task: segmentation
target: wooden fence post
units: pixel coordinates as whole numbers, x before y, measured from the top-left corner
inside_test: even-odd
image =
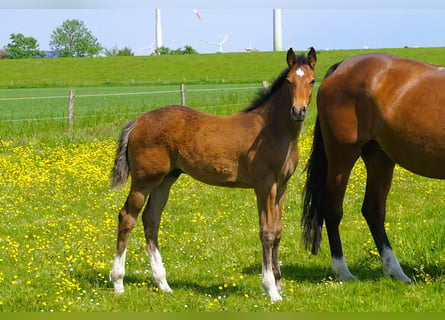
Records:
[[[186,104],[185,91],[185,85],[183,84],[180,85],[181,95],[181,105],[185,105]]]
[[[74,90],[70,90],[69,93],[69,102],[68,113],[69,125],[70,129],[71,129],[73,125],[74,109],[74,99],[75,97]]]

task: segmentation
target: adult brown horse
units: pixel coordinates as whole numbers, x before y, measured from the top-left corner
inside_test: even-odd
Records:
[[[351,57],[331,67],[319,88],[317,100],[318,116],[315,127],[312,151],[307,168],[307,179],[305,190],[302,224],[304,229],[303,237],[307,247],[312,245],[312,252],[316,254],[320,245],[323,220],[325,220],[331,251],[333,273],[340,279],[355,279],[348,269],[342,250],[338,227],[343,215],[342,204],[350,172],[356,161],[361,155],[367,170],[366,190],[362,210],[382,259],[384,275],[407,282],[411,279],[404,273],[392,249],[385,231],[386,199],[390,188],[395,163],[416,174],[434,178],[445,179],[445,89],[445,68],[421,62],[401,58],[386,54],[368,54]]]
[[[278,251],[281,234],[281,216],[287,182],[296,168],[299,158],[297,142],[312,92],[315,76],[316,52],[312,47],[306,55],[296,56],[291,48],[287,53],[287,67],[267,91],[263,92],[247,109],[230,116],[216,116],[207,114],[182,106],[168,106],[145,113],[136,120],[129,122],[122,132],[112,173],[112,186],[124,183],[131,173],[131,188],[126,202],[119,215],[119,226],[116,255],[110,277],[116,292],[124,292],[123,279],[125,272],[125,255],[129,235],[135,224],[136,219],[148,196],[148,201],[142,216],[153,278],[160,290],[171,291],[166,279],[166,272],[162,262],[158,244],[158,232],[162,211],[167,201],[170,188],[182,172],[207,184],[230,187],[253,188],[256,194],[259,214],[260,234],[263,250],[262,288],[269,294],[272,301],[280,300],[282,290]]]

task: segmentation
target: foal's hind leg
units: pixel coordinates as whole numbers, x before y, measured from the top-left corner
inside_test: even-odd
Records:
[[[383,264],[383,271],[384,275],[407,282],[411,279],[404,273],[400,266],[399,262],[394,253],[389,242],[384,226],[386,211],[386,203],[387,195],[390,189],[395,164],[381,149],[379,145],[373,141],[364,146],[362,153],[362,157],[365,163],[367,170],[367,179],[365,199],[362,208],[362,212],[368,224],[379,252],[381,256]]]
[[[142,217],[144,226],[144,230],[147,243],[149,257],[153,279],[161,291],[170,292],[172,291],[166,280],[166,272],[162,262],[162,260],[158,244],[158,234],[162,212],[168,199],[170,188],[182,172],[178,170],[169,174],[157,188],[151,192],[146,208],[144,210]]]
[[[145,202],[146,194],[139,191],[135,191],[132,187],[125,203],[119,214],[119,224],[117,245],[115,257],[110,278],[114,286],[116,292],[120,293],[124,292],[123,280],[125,273],[125,266],[126,250],[129,237],[131,230],[135,227],[136,219]]]

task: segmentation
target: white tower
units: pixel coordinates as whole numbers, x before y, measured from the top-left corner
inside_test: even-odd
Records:
[[[273,19],[274,47],[274,51],[282,51],[282,28],[281,13],[281,9],[274,9],[273,12]]]
[[[156,47],[158,50],[161,46],[162,48],[162,35],[161,20],[161,16],[160,9],[156,9]]]

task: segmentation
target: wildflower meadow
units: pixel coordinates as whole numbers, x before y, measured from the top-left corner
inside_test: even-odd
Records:
[[[383,277],[380,258],[360,209],[364,194],[366,170],[362,162],[358,162],[351,176],[344,205],[345,214],[340,229],[346,258],[352,271],[360,280],[344,283],[334,279],[330,267],[330,253],[325,229],[320,253],[315,257],[306,251],[300,240],[301,193],[305,180],[304,168],[312,146],[312,130],[316,115],[315,100],[311,104],[300,140],[300,163],[289,184],[283,219],[283,230],[280,252],[284,292],[282,302],[272,304],[260,288],[261,272],[261,247],[258,234],[258,221],[255,197],[252,190],[210,187],[183,174],[173,187],[162,218],[160,233],[160,249],[173,293],[161,293],[153,283],[140,218],[130,237],[124,283],[126,292],[116,296],[109,278],[115,251],[119,210],[126,200],[128,185],[120,189],[110,189],[109,176],[121,127],[144,110],[159,106],[163,98],[128,97],[86,98],[78,104],[88,104],[93,111],[108,105],[120,109],[127,106],[125,115],[107,109],[107,118],[75,119],[74,129],[67,128],[66,120],[2,122],[0,132],[0,285],[0,312],[176,311],[307,311],[444,311],[445,279],[445,199],[445,182],[416,176],[397,166],[388,203],[386,226],[390,240],[404,270],[414,281],[409,285]],[[245,107],[254,96],[255,90],[239,92],[234,91],[218,93],[201,101],[199,93],[190,96],[190,103],[205,111],[220,114],[232,113]],[[36,102],[0,101],[0,109],[8,103],[15,108]],[[48,89],[28,89],[27,94],[46,94]],[[52,110],[65,104],[49,100]],[[208,109],[209,105],[225,105],[225,108]],[[322,79],[325,69],[318,71],[317,78]],[[0,89],[0,95],[11,89]],[[320,57],[327,58],[325,51]]]

